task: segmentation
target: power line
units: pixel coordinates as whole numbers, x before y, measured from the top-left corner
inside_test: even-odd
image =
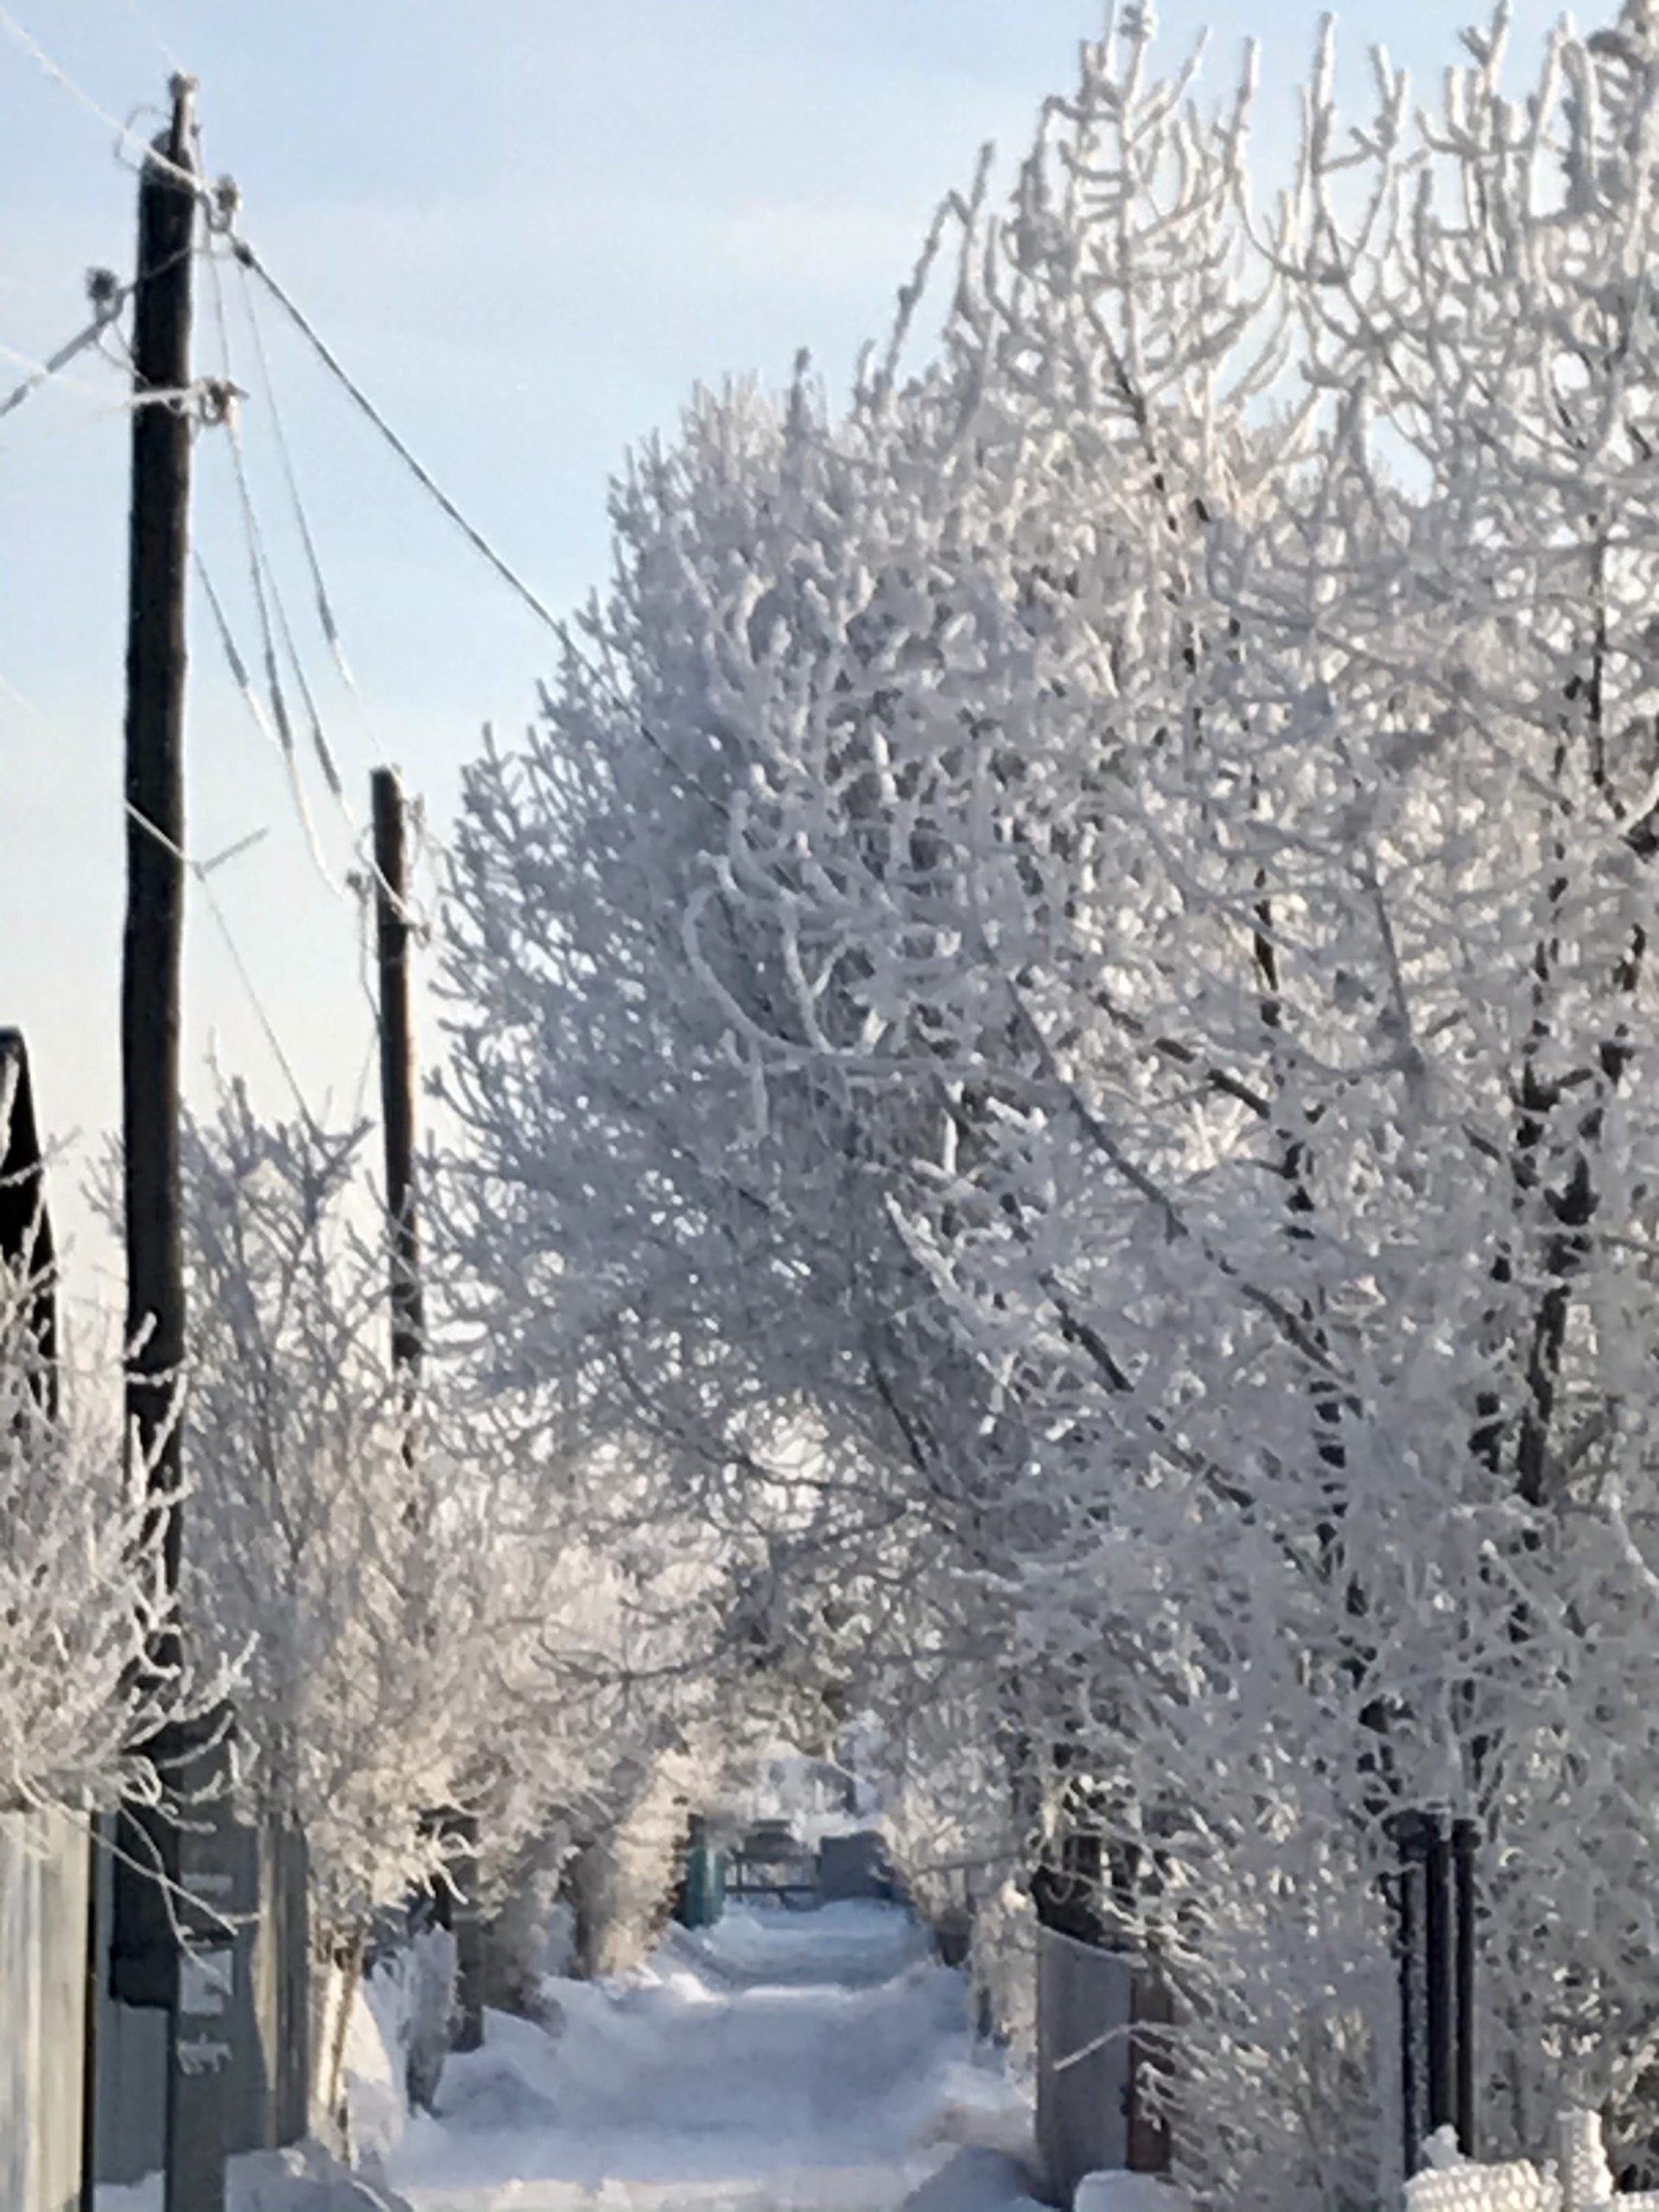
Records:
[[[213,189],[200,175],[175,162],[96,101],[10,12],[0,6],[0,29],[24,50],[49,78],[80,105],[114,132],[118,143],[131,147],[143,162],[149,162],[213,211],[215,204]]]
[[[283,425],[269,357],[248,280],[251,271],[266,282],[361,405],[368,404],[298,310],[280,294],[250,249],[230,231],[226,230],[242,279],[244,307],[256,353],[290,503],[309,566],[319,619],[340,677],[366,715],[366,709],[346,658]],[[327,742],[273,565],[266,550],[234,417],[229,421],[241,504],[251,545],[256,595],[280,732],[286,735],[286,716],[276,686],[266,605],[267,591],[289,659],[312,719],[312,734],[323,773],[349,827],[356,835],[358,824],[346,799],[343,783]],[[359,879],[365,906],[371,888],[390,899],[397,915],[424,941],[430,925],[381,877],[366,838],[359,838]],[[510,574],[372,407],[369,413],[428,491],[503,574]],[[228,384],[231,380],[230,340],[214,260],[214,296]],[[232,671],[250,696],[245,666],[237,655]],[[435,843],[417,810],[417,835],[426,845]],[[221,207],[233,207],[227,186],[220,194]],[[556,621],[531,594],[544,621]],[[364,982],[372,1008],[377,1004]],[[221,636],[228,636],[221,616]]]
[[[315,1132],[317,1123],[223,910],[207,880],[209,874],[268,834],[262,829],[205,862],[184,862],[199,884],[252,1010],[308,1127]],[[245,660],[237,644],[226,610],[200,550],[193,548],[193,558],[232,679],[256,727],[282,751],[317,867],[337,895],[340,888],[327,870],[317,850],[309,816],[299,791],[290,749],[283,748],[255,688]],[[368,882],[373,878],[372,863],[368,878],[354,873],[348,881],[358,893],[359,980],[372,1016],[378,1022],[378,1008],[363,969]]]
[[[238,410],[232,407],[226,416],[253,585],[264,645],[265,664],[275,717],[298,808],[315,859],[322,866],[298,772],[272,635],[272,621],[308,717],[312,747],[326,785],[354,840],[359,830],[288,611],[287,601],[260,522],[241,437]],[[308,566],[318,618],[336,669],[366,723],[366,709],[346,656],[315,541],[299,485],[245,261],[236,257],[239,294],[290,504]],[[245,397],[234,380],[232,349],[220,272],[220,258],[209,245],[208,256],[226,389],[239,398]],[[209,230],[229,239],[240,199],[232,178],[219,178]],[[207,168],[200,124],[194,127],[199,166]],[[372,739],[370,749],[378,759],[381,751]]]
[[[242,954],[233,931],[209,880],[213,871],[262,840],[267,832],[261,828],[206,861],[194,861],[130,802],[125,809],[130,818],[167,851],[194,877],[220,934],[242,988],[280,1070],[287,1082],[304,1123],[314,1135],[321,1130],[272,1020]]]
[[[49,727],[47,716],[30,697],[3,673],[0,673],[0,692],[8,695],[10,699],[43,728]]]
[[[273,723],[254,686],[245,661],[237,644],[224,607],[200,549],[192,548],[192,558],[205,592],[231,676],[257,728],[283,757],[293,783],[291,734],[287,741]],[[302,798],[298,793],[301,819],[315,853],[315,832]]]
[[[620,711],[627,715],[678,782],[721,812],[725,804],[679,761],[582,646],[567,622],[561,620],[450,499],[344,366],[303,312],[276,280],[252,246],[233,226],[238,201],[233,181],[223,177],[209,186],[197,172],[175,166],[154,147],[148,146],[82,90],[15,18],[0,5],[0,29],[24,48],[44,70],[82,105],[116,130],[118,137],[192,192],[206,208],[210,230],[224,234],[241,266],[257,276],[346,392],[448,519],[512,592],[558,641],[563,652],[584,667]],[[338,644],[325,592],[321,601],[326,632]]]
[[[298,306],[276,280],[251,245],[233,232],[232,249],[244,265],[256,274],[351,398],[448,518],[516,594],[549,630],[563,639],[566,627],[444,492],[346,370]]]
[[[251,580],[260,630],[272,720],[295,804],[315,863],[326,876],[327,871],[299,775],[291,721],[283,685],[271,609],[272,599],[276,600],[282,630],[290,643],[290,656],[312,721],[314,740],[332,790],[337,784],[303,671],[291,650],[291,638],[254,505],[234,402],[226,406],[224,424],[230,443]],[[226,388],[232,390],[230,347],[217,259],[209,260]]]
[[[93,319],[43,362],[19,349],[0,343],[0,356],[29,367],[29,374],[0,402],[0,419],[10,414],[49,382],[92,397],[114,411],[127,412],[138,406],[159,404],[174,404],[193,397],[198,386],[178,391],[156,389],[112,395],[94,385],[63,378],[62,372],[86,349],[98,346],[105,333],[119,334],[119,316],[136,289],[135,283],[120,283],[111,270],[97,267],[87,272],[86,288],[94,308]],[[194,249],[187,247],[158,264],[152,276],[163,276]]]
[[[280,640],[311,721],[312,738],[326,781],[358,846],[359,866],[346,880],[359,901],[359,979],[372,1016],[378,1021],[378,1005],[361,970],[367,902],[372,887],[387,893],[345,797],[344,787],[321,728],[321,721],[260,520],[233,404],[221,418],[232,441],[232,464],[271,700],[269,715],[257,696],[247,662],[235,642],[227,614],[199,550],[196,563],[231,674],[256,725],[280,749],[314,861],[338,895],[340,888],[323,862],[300,782],[291,728],[276,660],[276,642]],[[328,598],[320,558],[282,425],[274,381],[255,312],[245,264],[239,264],[245,306],[279,445],[287,486],[306,550],[323,628],[342,678],[360,702]],[[239,397],[217,257],[211,257],[214,305],[221,353],[224,391]],[[428,925],[399,899],[397,912],[423,938]],[[228,186],[219,197],[222,207],[232,206]]]
[[[339,797],[339,780],[322,731],[315,698],[294,641],[285,607],[256,509],[240,431],[238,402],[242,395],[233,378],[233,363],[219,258],[210,251],[207,257],[226,400],[221,420],[229,441],[249,573],[259,626],[270,709],[269,728],[274,728],[295,805],[314,864],[334,890],[339,891],[327,872],[300,776],[291,721],[276,643],[279,631],[310,722],[313,742],[331,791]],[[228,625],[209,582],[208,588],[221,639],[246,697],[251,693],[245,665],[230,647]],[[202,159],[202,141],[199,124],[194,133],[199,164]],[[198,553],[198,567],[207,582],[207,570]]]
[[[511,589],[557,639],[563,652],[585,668],[615,707],[632,721],[641,735],[683,787],[695,791],[718,812],[727,811],[725,803],[675,758],[633,705],[580,644],[568,622],[554,615],[543,601],[445,493],[345,368],[308,319],[276,280],[251,245],[233,229],[226,229],[232,251],[244,266],[256,274],[351,398],[448,518]]]
[[[102,430],[111,423],[134,411],[125,402],[117,399],[79,413],[74,419],[50,423],[22,435],[15,434],[0,443],[0,458],[8,460],[68,439]]]
[[[9,11],[0,5],[0,29],[27,51],[45,73],[82,106],[116,131],[118,138],[190,190],[206,208],[210,228],[226,236],[241,266],[257,275],[353,402],[443,512],[515,594],[572,657],[583,664],[621,710],[636,720],[642,734],[680,781],[702,791],[701,782],[674,761],[660,741],[583,651],[574,634],[449,498],[349,373],[303,312],[282,287],[250,243],[233,228],[238,196],[231,179],[222,177],[210,186],[197,172],[175,166],[86,93]],[[327,633],[338,644],[325,591],[320,602]]]
[[[258,583],[262,568],[276,626],[307,715],[313,749],[329,791],[346,815],[349,827],[356,828],[345,802],[342,780],[323,728],[321,713],[294,636],[284,599],[257,514],[246,467],[238,421],[233,415],[229,423],[237,483],[265,635],[267,663],[274,700],[281,698],[265,606],[265,593]],[[321,572],[278,423],[278,442],[315,578],[321,595]],[[228,381],[231,374],[231,346],[217,257],[210,260],[215,308]],[[275,402],[266,372],[267,393],[276,423]],[[335,660],[345,672],[344,656],[335,645]],[[334,644],[331,614],[325,628]]]
[[[255,308],[247,263],[237,256],[240,295],[260,371],[262,388],[270,415],[275,439],[296,523],[310,569],[319,620],[343,679],[355,690],[354,678],[347,664],[307,511],[301,494],[264,338]]]
[[[315,609],[335,668],[357,713],[353,730],[358,748],[372,767],[391,759],[346,654],[314,531],[302,491],[247,264],[238,256],[236,260],[243,313],[257,365],[260,389],[270,418],[291,511],[309,569]],[[372,857],[331,752],[323,756],[321,727],[314,711],[314,741],[319,745],[321,765],[344,819],[352,833],[359,862],[353,881],[360,899],[365,899],[373,876]],[[290,660],[308,701],[310,692],[279,588],[276,590],[276,606]],[[374,995],[364,976],[363,986],[372,1013],[377,1008]]]
[[[14,411],[43,384],[55,377],[87,346],[96,344],[118,315],[135,287],[130,283],[122,285],[110,270],[97,268],[87,274],[87,290],[94,310],[92,320],[42,363],[35,364],[26,379],[0,403],[0,418]],[[14,357],[27,361],[29,356],[19,354]],[[8,354],[14,349],[3,348]]]
[[[450,499],[348,372],[309,320],[270,272],[251,244],[232,228],[236,194],[227,178],[210,186],[198,172],[176,165],[100,105],[3,6],[0,6],[0,29],[19,44],[53,80],[148,162],[186,188],[207,208],[211,227],[225,232],[241,266],[255,273],[355,404],[454,524],[537,618],[568,646],[570,641],[566,626]]]
[[[256,594],[266,634],[266,658],[279,742],[292,766],[292,738],[270,637],[261,563],[275,598],[277,622],[309,716],[312,742],[326,781],[354,829],[342,785],[302,662],[249,499],[241,448],[231,422],[238,480],[249,534]],[[146,143],[92,98],[15,16],[0,6],[0,29],[22,48],[50,79],[139,154],[142,160],[186,186],[207,211],[210,231],[228,232],[237,203],[234,187],[227,178],[208,187],[201,172],[175,164],[156,146]],[[108,270],[94,270],[89,280],[96,310],[93,320],[0,403],[0,418],[13,410],[114,323],[137,285],[121,285]],[[258,328],[244,277],[244,297],[269,397],[281,456],[312,575],[324,632],[344,678],[351,682],[310,525],[300,496]],[[122,2],[176,70],[175,57],[137,0]],[[215,298],[229,388],[229,342],[214,261]],[[297,781],[295,793],[315,853],[315,837]],[[154,391],[142,396],[141,404],[180,396]],[[170,263],[149,273],[160,276]]]

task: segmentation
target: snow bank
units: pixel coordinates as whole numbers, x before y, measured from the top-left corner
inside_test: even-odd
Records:
[[[992,2149],[968,2147],[958,2150],[949,2161],[905,2198],[899,2212],[1039,2212],[1039,2202],[1032,2194],[1032,2177],[1027,2167],[1019,2160]]]
[[[371,2173],[353,2174],[313,2139],[290,2147],[236,2155],[226,2162],[226,2212],[411,2212],[407,2202]],[[158,2171],[133,2184],[99,2183],[95,2193],[96,2212],[163,2212],[164,2177]]]
[[[371,1977],[353,1991],[346,2031],[343,2069],[347,2122],[347,2139],[353,2159],[386,2158],[401,2140],[408,2113],[394,1992],[377,1977]]]
[[[226,2164],[226,2212],[411,2212],[406,2200],[365,2176],[351,2173],[315,2141],[308,2139],[300,2145],[234,2156]]]
[[[981,2065],[958,2062],[945,2064],[937,2077],[936,2106],[917,2139],[918,2144],[950,2145],[997,2155],[1020,2164],[1028,2177],[1039,2171],[1040,2163],[1036,2145],[1034,2111],[1030,2100],[1006,2074]],[[1123,2208],[1122,2212],[1153,2212],[1153,2208]]]

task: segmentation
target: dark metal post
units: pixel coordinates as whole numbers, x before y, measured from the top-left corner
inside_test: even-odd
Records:
[[[1397,1816],[1393,1825],[1399,1859],[1395,1882],[1403,2171],[1408,2178],[1415,2171],[1426,2134],[1419,1998],[1423,1916],[1422,1884],[1424,1839],[1421,1815],[1406,1814]]]
[[[1473,2157],[1476,2137],[1475,1998],[1476,1953],[1475,1857],[1478,1827],[1474,1821],[1413,1810],[1396,1815],[1391,1827],[1399,1856],[1395,1892],[1397,1915],[1402,2107],[1405,2172],[1414,2171],[1427,2135],[1451,2124],[1464,2155]]]
[[[451,2047],[461,2052],[481,2049],[484,2040],[484,2010],[482,1998],[482,1929],[479,1911],[478,1824],[474,1817],[452,1810],[446,1815],[446,1830],[461,1847],[449,1869],[453,1889],[448,1896],[445,1920],[455,1944],[456,2009]]]
[[[1428,2120],[1430,2133],[1456,2121],[1456,2077],[1454,2032],[1456,1984],[1451,1854],[1446,1820],[1439,1815],[1430,1816],[1426,1828],[1424,1936]]]
[[[1477,1821],[1461,1817],[1453,1825],[1452,1838],[1456,1923],[1455,1995],[1456,2042],[1456,2122],[1459,2145],[1465,2158],[1477,2158],[1477,2087],[1475,2020],[1477,1940],[1476,1853],[1479,1834]]]

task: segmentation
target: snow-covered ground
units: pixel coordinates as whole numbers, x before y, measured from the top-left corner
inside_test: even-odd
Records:
[[[737,1908],[706,1934],[674,1930],[646,1968],[612,1984],[550,1983],[556,2013],[549,2028],[492,2013],[483,2050],[449,2059],[434,2116],[411,2120],[387,2161],[387,2180],[420,2212],[889,2212],[938,2174],[948,2197],[966,2202],[940,2172],[962,2141],[1018,2141],[1027,2124],[1015,2091],[973,2060],[962,1978],[931,1960],[922,1932],[901,1910],[845,1903],[810,1912]],[[978,2206],[1015,2202],[1014,2189],[995,2190],[996,2159],[958,2161]]]

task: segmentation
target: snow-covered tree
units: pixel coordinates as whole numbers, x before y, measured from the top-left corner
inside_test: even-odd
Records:
[[[427,1815],[452,1800],[496,1679],[486,1643],[495,1543],[480,1520],[488,1483],[452,1467],[437,1438],[412,1435],[404,1396],[385,1356],[386,1269],[372,1214],[356,1220],[364,1133],[261,1122],[239,1084],[226,1084],[211,1122],[188,1121],[184,1135],[191,1351],[188,1421],[193,1492],[186,1521],[185,1605],[194,1630],[225,1652],[249,1652],[237,1714],[254,1800],[305,1828],[321,1919],[341,1932],[402,1889],[435,1850]]]
[[[1008,1785],[974,1792],[985,1828],[1087,1822],[1116,1914],[1185,1999],[1171,2082],[1192,2177],[1243,2202],[1373,2202],[1391,2173],[1390,1817],[1429,1804],[1483,1823],[1488,2133],[1527,2145],[1563,2088],[1643,2144],[1656,2122],[1655,1929],[1641,1876],[1659,1799],[1653,1337],[1659,1130],[1652,1096],[1659,361],[1649,279],[1659,245],[1659,71],[1643,9],[1596,40],[1558,32],[1528,98],[1504,93],[1503,22],[1470,41],[1431,118],[1379,56],[1376,112],[1342,132],[1321,48],[1294,170],[1265,201],[1246,160],[1247,93],[1211,112],[1156,70],[1141,11],[1085,53],[1076,92],[1050,104],[1008,206],[950,202],[929,251],[959,245],[942,342],[919,370],[873,357],[842,416],[810,388],[699,398],[677,447],[648,451],[615,494],[618,565],[524,747],[472,771],[454,871],[458,1224],[498,1386],[534,1391],[584,1446],[637,1454],[644,1513],[690,1502],[721,1533],[755,1639],[906,1726],[949,1691]]]
[[[709,1689],[683,1666],[683,1625],[709,1605],[694,1543],[677,1562],[641,1564],[604,1547],[555,1458],[467,1399],[442,1342],[428,1345],[417,1392],[389,1363],[388,1236],[365,1168],[365,1132],[262,1121],[240,1084],[228,1083],[211,1121],[188,1121],[184,1141],[191,1325],[185,1611],[194,1634],[215,1652],[246,1654],[236,1718],[246,1802],[298,1823],[309,1846],[315,1922],[323,1951],[354,1974],[371,1912],[443,1872],[454,1837],[444,1808],[471,1815],[486,1911],[506,1899],[516,1880],[553,1878],[586,1846],[593,1854],[605,1940],[646,1926],[667,1879],[642,1897],[645,1876],[624,1865],[681,1730],[708,1707]]]
[[[84,1357],[57,1313],[59,1286],[21,1050],[10,1034],[0,1039],[0,1205],[7,1215],[8,1256],[0,1259],[0,1813],[53,1805],[82,1814],[125,1798],[155,1800],[162,1785],[147,1749],[163,1726],[206,1711],[223,1684],[183,1662],[171,1636],[175,1619],[163,1553],[172,1499],[151,1486],[143,1459],[126,1452],[112,1401],[119,1388],[119,1367]]]
[[[124,1796],[154,1797],[158,1781],[144,1748],[162,1725],[201,1706],[182,1675],[160,1662],[172,1615],[162,1562],[165,1502],[146,1493],[142,1471],[125,1468],[118,1421],[99,1415],[99,1380],[49,1355],[40,1337],[41,1300],[50,1284],[33,1270],[0,1264],[0,1812],[54,1805],[85,1812]]]

